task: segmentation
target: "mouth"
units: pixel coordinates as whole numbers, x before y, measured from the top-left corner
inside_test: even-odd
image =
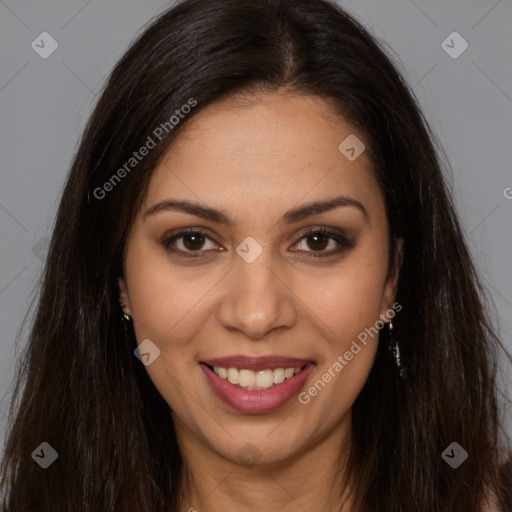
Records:
[[[226,404],[239,412],[253,414],[270,412],[280,408],[290,401],[300,390],[315,365],[314,361],[301,359],[269,356],[256,358],[250,358],[243,356],[234,356],[234,357],[203,361],[200,365],[214,394]]]

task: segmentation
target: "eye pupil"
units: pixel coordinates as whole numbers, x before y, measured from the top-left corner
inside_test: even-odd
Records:
[[[186,248],[190,250],[201,248],[204,243],[205,239],[204,235],[203,235],[196,233],[191,233],[193,234],[188,234],[183,236],[183,243]],[[191,239],[193,243],[188,243]]]
[[[308,240],[312,240],[316,241],[312,244],[308,243],[311,249],[324,250],[328,242],[328,238],[326,235],[320,234],[314,234],[308,236]],[[317,243],[320,241],[321,239],[321,243]]]

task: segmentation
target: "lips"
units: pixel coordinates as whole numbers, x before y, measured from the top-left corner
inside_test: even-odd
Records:
[[[239,412],[249,414],[260,414],[274,411],[282,407],[298,394],[315,365],[313,360],[276,356],[249,357],[239,355],[202,361],[200,365],[214,394],[223,402],[231,408]],[[250,387],[241,387],[238,383],[234,384],[221,376],[223,372],[219,375],[219,368],[240,372],[241,374],[254,372],[267,373],[274,371],[274,375],[280,373],[281,369],[295,368],[294,374],[266,389]]]

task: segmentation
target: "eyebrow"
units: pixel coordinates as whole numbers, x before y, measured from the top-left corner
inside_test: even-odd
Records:
[[[292,224],[313,215],[321,214],[339,207],[353,207],[359,210],[363,215],[367,223],[369,222],[369,215],[362,203],[355,199],[347,196],[341,196],[321,201],[317,201],[299,206],[292,209],[285,213],[277,224]],[[178,200],[166,199],[154,205],[147,210],[144,215],[144,219],[161,212],[172,211],[177,211],[186,213],[214,222],[232,226],[233,222],[228,213],[223,210],[216,209],[186,200]]]

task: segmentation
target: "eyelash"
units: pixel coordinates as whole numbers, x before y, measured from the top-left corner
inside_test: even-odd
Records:
[[[324,228],[315,228],[304,232],[297,243],[299,243],[305,239],[314,235],[319,234],[326,236],[339,244],[339,249],[327,251],[306,251],[309,257],[315,258],[322,257],[326,257],[343,252],[354,247],[354,242],[341,233]],[[177,233],[163,240],[161,244],[165,249],[174,253],[180,257],[191,258],[202,257],[201,253],[209,252],[204,250],[190,251],[185,251],[171,247],[171,244],[184,236],[193,234],[197,235],[201,235],[216,243],[208,234],[199,229],[189,228]],[[295,252],[305,252],[297,250]]]

